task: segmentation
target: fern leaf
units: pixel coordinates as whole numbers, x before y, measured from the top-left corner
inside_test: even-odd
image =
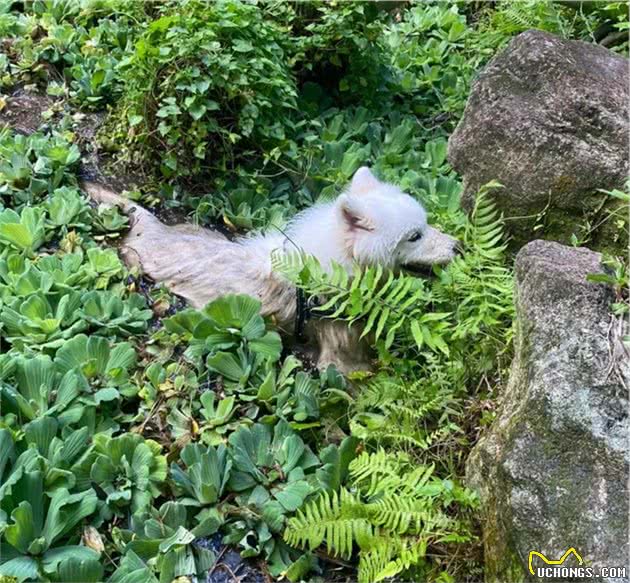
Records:
[[[348,490],[342,489],[340,496],[335,492],[331,495],[324,493],[317,499],[306,504],[295,517],[289,519],[284,534],[284,540],[292,546],[307,547],[312,550],[318,547],[325,541],[328,553],[347,558],[351,557],[354,540],[360,545],[367,545],[374,535],[374,526],[368,521],[366,505],[361,504]]]

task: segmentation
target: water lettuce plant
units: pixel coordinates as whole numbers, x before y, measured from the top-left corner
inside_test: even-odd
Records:
[[[549,0],[439,3],[175,1],[145,3],[130,0],[8,2],[0,11],[0,108],[3,119],[28,128],[0,128],[0,580],[129,583],[192,582],[225,568],[221,545],[235,548],[262,577],[296,581],[335,576],[369,582],[393,578],[441,582],[484,578],[473,528],[476,497],[459,483],[466,454],[492,415],[491,398],[500,391],[509,357],[513,311],[511,257],[504,243],[502,218],[492,202],[493,184],[484,188],[470,216],[460,210],[462,183],[447,162],[447,142],[464,109],[470,84],[481,67],[518,32],[534,27],[589,42],[601,25],[617,32],[627,28],[627,5],[608,1],[584,11]],[[286,220],[298,210],[336,196],[362,164],[424,202],[434,224],[464,241],[466,253],[426,280],[373,268],[325,269],[305,257],[270,265],[309,295],[321,296],[340,321],[362,320],[374,345],[374,369],[343,378],[336,370],[315,371],[303,347],[284,341],[256,298],[231,294],[196,310],[121,261],[118,244],[135,215],[89,201],[80,187],[97,162],[100,174],[135,182],[130,197],[169,217],[172,211],[191,222],[219,227],[230,237],[263,227],[283,231]],[[617,313],[627,313],[627,265],[608,257]],[[613,48],[627,55],[627,37]],[[628,193],[611,192],[624,202]]]

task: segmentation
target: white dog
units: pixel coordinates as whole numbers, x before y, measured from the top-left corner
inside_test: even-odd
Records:
[[[271,269],[271,257],[273,252],[295,252],[295,246],[316,257],[325,268],[334,261],[350,269],[356,264],[416,270],[450,262],[457,250],[457,240],[427,225],[426,212],[417,201],[393,185],[380,181],[365,166],[356,172],[347,190],[334,201],[317,205],[297,215],[289,224],[286,236],[280,232],[260,234],[231,241],[220,233],[189,225],[166,226],[144,208],[93,183],[83,186],[94,201],[120,206],[132,216],[132,226],[124,241],[123,254],[129,264],[139,265],[146,274],[199,308],[217,297],[231,293],[248,294],[262,301],[262,315],[271,316],[284,334],[293,335],[296,318],[296,290],[292,284]],[[322,368],[334,363],[342,373],[369,368],[369,350],[365,343],[359,341],[360,328],[326,319],[317,319],[308,322],[307,333],[319,346],[318,366]]]

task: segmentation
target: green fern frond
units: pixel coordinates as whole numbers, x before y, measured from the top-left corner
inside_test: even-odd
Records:
[[[361,390],[358,396],[361,408],[366,409],[374,407],[381,407],[393,402],[400,397],[401,391],[401,383],[392,377],[386,377],[381,376],[374,378],[369,378],[365,384],[361,386]]]
[[[430,528],[437,523],[436,517],[428,498],[417,498],[389,493],[386,496],[367,505],[367,508],[373,523],[391,532],[398,534],[416,534],[423,531],[425,527]]]
[[[337,492],[330,494],[324,493],[317,499],[307,504],[298,511],[297,515],[288,521],[284,534],[284,538],[287,543],[294,546],[303,546],[313,549],[318,548],[325,540],[328,553],[348,559],[352,553],[354,540],[359,546],[368,545],[374,534],[374,526],[368,521],[367,508],[355,496],[343,488],[338,496]]]
[[[406,571],[412,567],[424,563],[426,554],[428,541],[423,538],[398,539],[394,538],[380,538],[369,551],[361,554],[359,565],[359,583],[374,583],[395,577],[402,572]]]
[[[412,466],[409,457],[401,452],[395,457],[388,453],[382,448],[373,453],[364,452],[352,461],[349,467],[349,472],[355,486],[359,488],[363,494],[371,498],[388,494],[401,494],[412,495],[417,492],[421,491],[422,487],[426,485],[434,470],[434,466]]]
[[[322,494],[318,499],[308,502],[294,517],[289,519],[284,534],[285,541],[290,545],[315,549],[325,543],[328,553],[349,559],[354,551],[358,549],[359,559],[358,579],[362,582],[375,582],[394,576],[423,562],[428,544],[434,541],[449,540],[465,540],[466,531],[464,527],[446,514],[443,509],[453,501],[453,491],[457,494],[456,500],[463,505],[472,505],[473,496],[466,490],[433,476],[434,466],[414,467],[409,457],[404,454],[390,454],[382,449],[372,453],[365,452],[350,463],[349,480],[352,490],[342,489],[339,494]]]
[[[374,478],[379,479],[384,479],[388,477],[392,477],[399,480],[399,475],[410,462],[407,456],[403,455],[394,457],[389,454],[382,448],[373,453],[364,452],[353,460],[349,466],[349,471],[354,483],[360,486],[371,483]],[[369,486],[366,492],[370,492]]]
[[[397,537],[380,537],[375,539],[371,548],[361,554],[359,563],[358,578],[358,583],[372,583],[394,576],[400,572],[392,568],[391,564],[394,560],[401,552],[405,546],[402,540]]]
[[[368,380],[361,389],[355,402],[356,408],[360,413],[351,420],[351,427],[354,434],[369,439],[373,442],[389,449],[396,447],[408,451],[413,451],[415,456],[432,448],[437,450],[441,441],[453,442],[453,435],[461,432],[458,426],[449,420],[449,416],[460,414],[458,402],[452,387],[452,376],[445,376],[445,369],[438,358],[432,359],[428,357],[430,363],[424,372],[426,379],[410,383],[400,379],[381,374]]]
[[[362,558],[362,563],[360,563],[360,573],[364,570],[367,576],[363,581],[372,583],[376,583],[385,579],[391,578],[408,569],[419,564],[423,561],[426,554],[427,544],[427,540],[421,539],[417,541],[406,541],[402,544],[397,546],[385,543],[382,547],[375,547],[368,557]]]
[[[467,353],[468,361],[476,364],[481,372],[490,365],[494,358],[508,347],[511,339],[509,322],[513,319],[513,274],[505,265],[505,255],[506,249],[503,218],[491,196],[493,190],[502,186],[492,181],[482,187],[477,195],[475,205],[464,231],[464,241],[467,252],[465,257],[456,259],[445,269],[431,291],[437,305],[455,306],[454,316],[457,324],[452,327],[451,343],[455,346],[462,341],[461,350]],[[471,339],[475,341],[473,354],[469,351]],[[495,335],[493,330],[498,330],[499,334]]]
[[[413,336],[410,332],[418,327],[429,300],[429,296],[424,281],[402,273],[396,275],[380,266],[370,267],[355,266],[350,274],[345,267],[334,262],[325,270],[315,257],[296,252],[292,253],[275,253],[272,257],[272,268],[312,296],[323,298],[324,302],[316,311],[331,312],[327,317],[334,319],[345,319],[350,324],[359,320],[365,321],[361,337],[371,335],[375,342],[384,337],[386,347],[391,347],[399,335]],[[444,344],[430,334],[415,334],[419,347],[425,344],[432,350],[444,350]]]

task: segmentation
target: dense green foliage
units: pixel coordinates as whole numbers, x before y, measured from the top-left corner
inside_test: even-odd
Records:
[[[252,4],[232,2],[211,3],[191,0],[184,2],[171,2],[159,7],[162,15],[152,22],[138,39],[134,53],[119,66],[126,95],[120,106],[124,131],[130,131],[128,145],[144,160],[159,152],[159,166],[164,176],[197,174],[216,165],[224,169],[227,161],[257,148],[271,150],[285,139],[285,129],[281,120],[290,117],[295,105],[296,87],[289,73],[282,43],[289,29],[264,18],[260,9]]]
[[[488,423],[509,357],[513,314],[512,279],[500,217],[484,187],[470,216],[459,210],[461,183],[446,162],[446,140],[463,111],[470,84],[479,68],[516,34],[533,26],[585,41],[628,28],[624,3],[612,2],[588,11],[543,0],[415,3],[168,0],[159,4],[129,0],[8,0],[0,4],[0,86],[3,92],[45,92],[55,103],[42,117],[42,130],[28,137],[0,131],[0,582],[40,581],[138,583],[202,578],[220,559],[206,543],[210,536],[232,546],[272,578],[332,580],[339,565],[365,583],[395,576],[431,581],[479,580],[481,570],[474,517],[476,497],[461,484],[463,462],[481,427]],[[220,222],[236,232],[281,223],[299,208],[336,195],[360,165],[369,163],[380,178],[396,183],[427,206],[434,224],[464,241],[466,253],[426,280],[377,268],[326,271],[310,256],[275,257],[273,266],[309,294],[323,296],[337,319],[363,323],[376,351],[375,370],[344,378],[333,368],[318,373],[286,348],[272,322],[261,317],[259,301],[238,295],[221,298],[201,310],[179,309],[177,299],[124,266],[111,244],[125,231],[128,220],[117,211],[91,206],[79,188],[80,138],[72,131],[81,115],[98,110],[108,114],[97,141],[119,173],[133,168],[145,203],[180,208],[201,222]],[[627,313],[627,269],[612,257],[609,281],[618,291],[617,313]]]
[[[433,475],[434,466],[415,465],[405,453],[395,457],[381,450],[371,454],[364,453],[350,463],[348,484],[350,490],[344,488],[330,496],[326,492],[317,500],[310,502],[290,520],[284,536],[287,541],[314,549],[326,542],[328,552],[347,558],[352,557],[353,543],[360,547],[359,582],[380,581],[412,568],[417,581],[432,574],[423,567],[427,547],[438,542],[461,542],[467,540],[457,519],[448,516],[445,510],[456,501],[465,506],[475,503],[470,493],[447,480],[436,479]]]

